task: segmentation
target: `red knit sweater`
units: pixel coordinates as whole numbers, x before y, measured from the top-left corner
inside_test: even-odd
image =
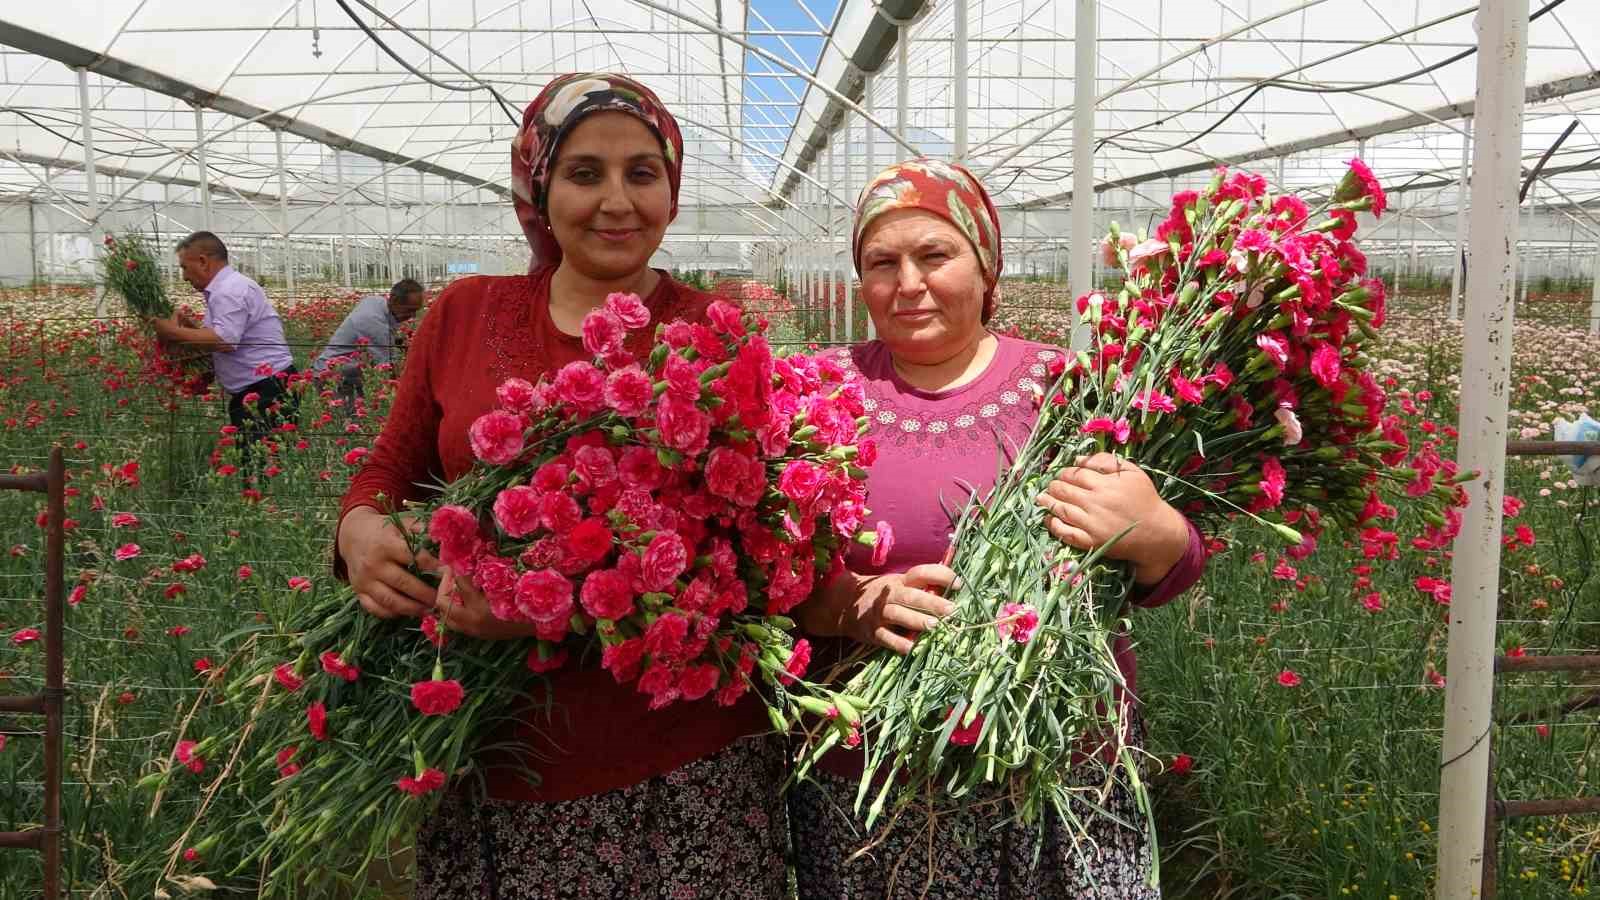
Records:
[[[551,267],[524,276],[474,277],[454,281],[431,305],[416,334],[393,406],[373,449],[344,496],[340,515],[359,505],[391,512],[400,501],[423,499],[429,493],[418,484],[449,482],[468,472],[474,461],[468,442],[469,424],[495,406],[495,388],[508,377],[520,377],[532,382],[570,362],[588,358],[579,338],[559,331],[549,313]],[[530,752],[485,758],[491,798],[540,802],[564,801],[633,785],[719,751],[738,738],[769,729],[760,701],[751,693],[732,708],[709,702],[681,703],[666,711],[649,712],[647,698],[588,661],[548,675],[549,709],[523,715],[513,734],[492,735],[493,744],[515,736]],[[646,301],[654,323],[682,319],[702,322],[712,297],[665,278]],[[632,336],[628,348],[642,359],[652,347],[650,329]],[[541,783],[535,788],[516,773],[518,764],[539,773]],[[344,560],[335,558],[335,573],[344,578]]]

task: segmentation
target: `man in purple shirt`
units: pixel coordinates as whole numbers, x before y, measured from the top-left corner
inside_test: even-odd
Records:
[[[238,429],[242,447],[248,456],[248,446],[286,421],[298,420],[298,396],[287,388],[288,378],[296,372],[280,319],[259,284],[229,266],[227,247],[214,233],[199,230],[177,244],[176,253],[184,280],[204,295],[206,312],[199,326],[173,318],[151,320],[150,324],[162,340],[211,353],[217,380],[229,395],[229,419]]]

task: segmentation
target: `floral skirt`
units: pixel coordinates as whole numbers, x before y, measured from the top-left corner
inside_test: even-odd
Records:
[[[879,824],[870,838],[853,812],[859,780],[816,771],[790,792],[789,809],[800,900],[907,900],[926,897],[935,900],[1066,900],[1109,897],[1118,900],[1160,900],[1160,888],[1148,884],[1154,861],[1143,818],[1127,789],[1119,783],[1099,805],[1112,816],[1097,813],[1075,793],[1071,807],[1085,824],[1085,834],[1060,823],[1052,813],[1030,827],[1011,819],[1013,806],[998,790],[963,799],[962,803],[909,804],[892,824]],[[1104,769],[1095,765],[1073,782],[1086,788],[1101,784]],[[857,850],[870,844],[870,849],[851,860]]]
[[[765,736],[742,739],[719,753],[639,784],[572,801],[540,804],[489,800],[476,802],[451,794],[422,828],[417,841],[416,900],[616,900],[639,898],[666,900],[784,900],[789,896],[786,867],[786,817],[782,791],[785,775],[785,748],[780,738]]]

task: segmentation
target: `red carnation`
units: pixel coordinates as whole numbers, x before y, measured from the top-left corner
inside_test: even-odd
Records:
[[[462,703],[464,696],[464,689],[458,680],[435,680],[413,683],[411,690],[411,699],[414,706],[425,716],[446,715],[456,710]]]
[[[443,786],[445,779],[444,772],[432,767],[426,769],[417,777],[404,776],[396,781],[396,787],[400,790],[412,795],[420,797]]]
[[[316,701],[309,706],[306,713],[308,729],[314,738],[318,741],[324,741],[328,739],[326,705],[321,701]]]

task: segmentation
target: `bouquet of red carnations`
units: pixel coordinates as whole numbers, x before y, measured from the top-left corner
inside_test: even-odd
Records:
[[[1366,261],[1352,240],[1359,210],[1382,214],[1385,196],[1367,167],[1353,160],[1348,176],[1315,212],[1295,194],[1270,195],[1260,176],[1220,170],[1205,191],[1180,193],[1153,237],[1141,241],[1112,228],[1104,251],[1126,276],[1116,295],[1091,293],[1076,302],[1092,333],[1090,348],[1059,363],[1033,433],[988,497],[974,497],[957,522],[951,565],[962,580],[951,596],[958,611],[916,642],[908,656],[877,652],[842,688],[867,702],[857,707],[868,768],[856,802],[870,823],[888,809],[937,789],[956,799],[987,783],[1006,784],[1024,819],[1052,810],[1079,834],[1079,810],[1094,810],[1119,780],[1146,806],[1137,760],[1130,751],[1121,673],[1111,647],[1132,584],[1128,569],[1096,552],[1066,548],[1047,533],[1036,499],[1057,471],[1098,450],[1123,454],[1150,472],[1162,497],[1203,526],[1250,519],[1280,534],[1292,559],[1313,553],[1319,532],[1332,521],[1356,530],[1371,555],[1392,553],[1398,538],[1381,525],[1397,511],[1384,497],[1404,496],[1429,524],[1417,541],[1443,547],[1458,528],[1462,476],[1428,444],[1413,454],[1360,345],[1385,323],[1383,283],[1365,279]],[[816,732],[799,765],[804,769],[841,738],[834,730]],[[1114,760],[1085,782],[1080,766]]]
[[[143,237],[137,233],[130,233],[119,239],[108,234],[104,239],[105,251],[102,263],[108,287],[121,294],[130,311],[142,321],[152,317],[167,318],[177,312],[186,324],[196,324],[181,310],[177,310],[166,294],[159,269]],[[157,339],[146,348],[138,348],[147,380],[170,384],[181,393],[192,395],[202,394],[213,378],[212,363],[209,353],[190,352]]]
[[[643,366],[622,347],[627,331],[648,326],[651,314],[636,296],[618,294],[584,320],[583,339],[595,362],[573,362],[539,385],[512,378],[498,387],[498,406],[472,423],[469,437],[478,465],[420,510],[428,524],[417,545],[484,594],[498,619],[531,624],[537,635],[521,641],[485,641],[450,633],[442,617],[383,622],[360,612],[347,590],[315,596],[282,611],[281,624],[242,631],[252,642],[215,682],[227,709],[196,716],[169,763],[147,780],[165,790],[199,791],[203,801],[188,836],[162,849],[168,873],[259,872],[264,893],[293,892],[310,873],[316,888],[358,879],[369,863],[412,834],[446,780],[471,771],[473,751],[516,709],[537,675],[592,656],[621,683],[634,683],[656,709],[677,702],[733,703],[752,690],[760,692],[780,731],[803,714],[854,708],[850,697],[804,682],[810,646],[792,638],[787,613],[839,566],[848,541],[875,542],[865,524],[864,477],[873,449],[856,441],[864,427],[862,390],[834,362],[806,356],[774,356],[763,333],[765,324],[720,301],[709,306],[709,325],[675,321],[657,330],[659,344]],[[257,814],[214,822],[205,815],[211,796],[221,789],[247,797]],[[826,720],[843,730],[853,715]]]

